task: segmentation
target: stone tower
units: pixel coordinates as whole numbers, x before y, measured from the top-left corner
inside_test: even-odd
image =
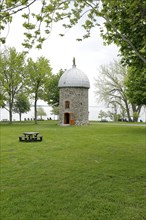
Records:
[[[73,124],[78,125],[88,124],[88,89],[90,88],[90,84],[88,79],[86,75],[80,70],[76,68],[75,59],[74,57],[73,61],[73,65],[72,68],[64,72],[65,73],[61,76],[58,84],[60,96],[59,101],[59,111],[60,109],[59,115],[60,125],[75,125]]]

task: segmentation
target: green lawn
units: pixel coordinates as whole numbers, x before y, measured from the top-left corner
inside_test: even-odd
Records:
[[[146,181],[145,177],[146,147],[146,127],[134,126],[122,126],[107,124],[91,124],[88,126],[82,126],[60,127],[55,122],[49,121],[47,122],[41,122],[37,125],[24,123],[20,124],[1,124],[1,213],[1,220],[92,220],[141,220],[146,219]],[[19,142],[18,137],[25,131],[39,131],[43,136],[43,141],[30,143]]]

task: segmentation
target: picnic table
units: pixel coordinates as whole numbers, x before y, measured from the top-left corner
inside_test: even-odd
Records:
[[[42,141],[43,136],[39,135],[39,132],[23,132],[23,136],[19,136],[19,141],[31,142],[34,141]]]

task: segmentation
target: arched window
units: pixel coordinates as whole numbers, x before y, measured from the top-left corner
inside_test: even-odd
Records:
[[[70,102],[69,101],[65,101],[65,109],[70,108]]]

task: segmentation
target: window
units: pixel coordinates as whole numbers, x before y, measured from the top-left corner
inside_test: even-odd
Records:
[[[69,101],[65,101],[65,109],[70,108],[70,102]]]

